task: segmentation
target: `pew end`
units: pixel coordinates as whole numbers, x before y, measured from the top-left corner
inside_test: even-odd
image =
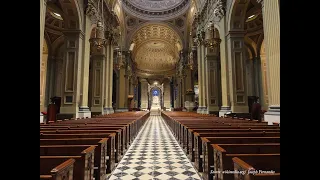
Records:
[[[69,179],[73,179],[73,171],[75,160],[76,159],[69,159],[67,160],[55,167],[49,172],[52,174],[48,175],[40,175],[40,179],[44,179],[48,180],[48,179],[52,180]]]

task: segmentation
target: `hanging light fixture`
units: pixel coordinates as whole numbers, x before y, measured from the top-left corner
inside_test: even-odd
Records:
[[[205,40],[205,46],[211,49],[213,49],[219,45],[221,41],[221,39],[215,37],[214,25],[211,20],[210,22],[207,29],[205,33],[205,37],[204,42]]]
[[[104,30],[104,25],[103,10],[103,1],[101,0],[102,2],[100,3],[98,1],[98,8],[101,3],[101,12],[98,14],[100,14],[103,16],[99,18],[97,22],[97,26],[94,35],[94,37],[90,38],[89,42],[95,47],[99,50],[104,47],[106,40],[105,41]],[[98,9],[100,9],[99,7]]]

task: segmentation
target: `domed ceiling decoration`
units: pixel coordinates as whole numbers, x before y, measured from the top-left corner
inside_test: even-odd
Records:
[[[179,56],[179,52],[181,49],[181,40],[178,34],[172,29],[168,26],[161,24],[150,24],[143,27],[136,31],[132,38],[132,41],[134,45],[132,56],[137,64],[137,70],[147,76],[154,75],[167,75],[171,73],[174,73],[175,65],[178,61]]]
[[[136,17],[146,20],[166,20],[178,17],[179,16],[186,12],[190,5],[190,0],[121,0],[123,5],[124,10],[133,16]]]

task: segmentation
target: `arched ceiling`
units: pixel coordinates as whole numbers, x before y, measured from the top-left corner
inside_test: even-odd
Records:
[[[190,3],[191,0],[121,0],[125,11],[135,17],[138,17],[145,20],[166,20],[170,19],[175,18],[186,12],[189,7]]]
[[[168,26],[163,24],[149,24],[144,26],[135,32],[132,38],[132,41],[134,45],[133,52],[133,58],[137,64],[137,69],[144,73],[146,75],[166,75],[170,72],[174,72],[175,66],[179,58],[179,52],[181,49],[181,40],[178,34],[172,29]]]

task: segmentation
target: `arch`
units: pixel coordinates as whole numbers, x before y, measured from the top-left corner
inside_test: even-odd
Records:
[[[79,1],[73,0],[59,0],[63,13],[61,16],[62,16],[65,22],[65,25],[66,29],[78,29],[82,30],[83,27],[80,25],[82,25],[81,20],[81,10],[79,6]]]
[[[163,93],[161,88],[157,86],[152,86],[154,87],[151,87],[149,92],[148,93],[150,94],[149,97],[150,106],[152,106],[153,102],[153,98],[154,96],[158,96],[159,102],[159,106],[162,110],[163,102]],[[154,93],[157,92],[157,94]]]
[[[244,40],[245,44],[251,52],[253,57],[256,57],[258,53],[257,52],[257,44],[251,39],[246,36],[245,35]]]
[[[235,0],[231,2],[231,3],[228,15],[227,24],[227,32],[232,31],[243,31],[245,27],[245,23],[246,13],[247,8],[250,2],[250,0]]]
[[[264,33],[262,33],[259,37],[257,43],[257,56],[260,56],[262,48],[264,47]]]
[[[62,51],[61,48],[65,42],[65,40],[64,35],[61,35],[61,36],[57,38],[54,42],[53,41],[51,45],[52,47],[52,55],[54,55],[58,56],[60,50],[61,51]]]
[[[255,58],[253,50],[251,46],[249,44],[245,43],[248,55],[247,59],[249,60],[253,59],[254,56]]]

